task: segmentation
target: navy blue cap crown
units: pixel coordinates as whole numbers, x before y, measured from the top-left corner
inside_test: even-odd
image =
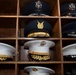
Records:
[[[62,26],[62,29],[63,37],[76,37],[76,22],[72,22],[67,24],[66,24]]]
[[[37,19],[35,20],[34,20],[28,23],[25,27],[24,31],[24,35],[26,38],[28,34],[34,32],[46,32],[50,34],[51,36],[52,32],[52,28],[50,24],[46,21],[42,19]],[[38,23],[42,24],[44,26],[39,26],[38,28]]]
[[[65,3],[61,5],[61,10],[60,8],[61,12],[61,15],[64,16],[76,16],[76,3],[72,2],[74,3],[68,2],[70,3]]]
[[[29,4],[24,6],[22,10],[22,15],[26,15],[35,14],[40,15],[41,14],[50,15],[50,8],[48,4],[44,2],[37,0],[39,1],[34,1],[30,3]]]

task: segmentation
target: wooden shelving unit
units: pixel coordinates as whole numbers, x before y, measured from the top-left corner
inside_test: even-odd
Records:
[[[51,13],[49,13],[53,15],[49,16],[25,16],[21,15],[21,11],[22,7],[28,3],[28,2],[33,1],[35,0],[5,0],[7,1],[3,0],[0,0],[0,42],[6,43],[11,45],[15,47],[16,49],[16,55],[13,61],[8,61],[0,62],[0,75],[29,75],[25,72],[24,71],[24,67],[31,65],[37,65],[44,66],[54,69],[56,73],[54,74],[57,75],[64,75],[64,65],[75,64],[76,64],[76,61],[64,61],[63,58],[62,51],[62,47],[64,47],[65,46],[76,42],[76,38],[62,38],[62,25],[63,25],[70,22],[76,21],[76,17],[69,17],[61,16],[60,12],[60,8],[61,4],[65,2],[69,2],[71,0],[41,0],[46,2],[50,5]],[[33,62],[27,61],[27,60],[23,58],[25,57],[21,58],[21,56],[25,54],[21,54],[21,46],[22,48],[25,42],[30,40],[34,40],[35,39],[43,39],[50,40],[54,41],[56,45],[55,46],[53,49],[54,53],[54,56],[52,61],[46,62]],[[30,38],[24,37],[24,29],[25,25],[31,21],[31,20],[38,19],[36,18],[41,18],[48,21],[52,26],[53,28],[53,36],[49,38]],[[72,0],[75,1],[76,3],[76,0]]]

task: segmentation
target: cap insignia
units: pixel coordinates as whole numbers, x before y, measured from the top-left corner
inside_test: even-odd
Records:
[[[37,68],[33,68],[33,71],[38,71],[38,69]]]
[[[46,44],[45,40],[44,42],[43,40],[40,45],[43,46]]]
[[[35,7],[38,9],[42,8],[42,3],[38,0],[39,1],[35,2]]]
[[[73,3],[72,2],[69,6],[69,10],[73,10],[71,11],[75,10],[75,4]]]
[[[36,21],[38,22],[37,27],[39,29],[43,29],[44,27],[44,21],[40,23],[41,22]]]

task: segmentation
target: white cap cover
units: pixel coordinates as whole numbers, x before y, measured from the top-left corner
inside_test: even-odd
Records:
[[[29,48],[29,52],[32,52],[34,55],[34,53],[38,53],[41,54],[39,53],[44,54],[49,54],[49,48],[55,46],[55,43],[51,41],[45,40],[32,40],[34,41],[29,41],[24,44],[24,46],[28,46]]]
[[[15,55],[15,51],[16,49],[10,45],[4,43],[0,43],[0,55],[10,56],[10,57]]]
[[[76,43],[74,44],[73,44],[63,47],[62,51],[63,49],[63,56],[68,55],[76,55]]]
[[[37,66],[30,66],[26,67],[23,69],[29,72],[29,75],[48,75],[56,73],[55,72],[55,71],[49,68]]]

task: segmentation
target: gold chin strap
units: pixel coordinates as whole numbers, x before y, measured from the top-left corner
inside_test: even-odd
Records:
[[[38,37],[36,36],[45,37],[50,37],[50,35],[46,32],[35,32],[28,34],[27,38],[28,37]]]
[[[34,60],[42,60],[40,61],[45,60],[50,60],[51,58],[51,54],[49,53],[45,53],[37,52],[33,52],[29,51],[29,53]]]
[[[35,60],[42,60],[40,61],[45,60],[49,60],[50,59],[50,55],[46,55],[42,56],[38,55],[31,55],[31,57]]]
[[[13,58],[13,57],[6,55],[0,55],[0,60],[3,61],[7,59],[8,58]]]

